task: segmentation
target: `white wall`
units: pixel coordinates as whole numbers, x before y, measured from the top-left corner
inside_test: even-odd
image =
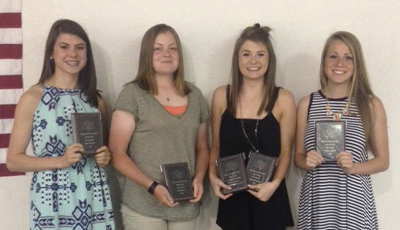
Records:
[[[146,1],[138,0],[53,0],[23,1],[22,9],[24,46],[23,51],[23,73],[25,90],[38,81],[42,65],[45,41],[51,24],[58,18],[68,18],[78,21],[86,30],[92,42],[99,81],[99,87],[112,105],[125,82],[132,80],[137,70],[140,42],[145,30],[158,23],[165,23],[174,27],[179,34],[184,47],[186,74],[187,79],[199,87],[210,102],[214,88],[228,82],[230,70],[230,62],[234,43],[241,30],[257,22],[273,28],[274,45],[278,60],[277,83],[294,93],[296,100],[309,93],[318,89],[318,72],[320,56],[325,39],[336,30],[346,30],[355,34],[362,43],[373,89],[386,106],[389,130],[391,161],[389,170],[372,177],[377,207],[380,229],[384,230],[398,228],[400,221],[398,217],[400,182],[398,170],[400,166],[400,157],[396,152],[400,147],[399,103],[397,98],[400,81],[398,75],[400,68],[398,55],[400,54],[400,2],[396,0],[354,0],[350,1],[338,0],[255,0],[251,1],[235,0],[224,1],[210,0],[175,0],[171,1],[155,0]],[[0,178],[0,229],[15,230],[28,229],[30,174],[26,176]],[[208,191],[205,196],[202,214],[199,218],[201,225],[200,229],[218,229],[215,224],[216,208],[217,202],[207,184]],[[287,180],[293,215],[297,217],[299,188],[302,178],[302,173],[293,166],[288,175]]]

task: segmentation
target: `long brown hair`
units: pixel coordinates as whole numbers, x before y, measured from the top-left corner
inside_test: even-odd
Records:
[[[48,36],[46,44],[45,51],[43,66],[41,75],[38,84],[44,84],[44,82],[52,77],[55,72],[55,65],[54,60],[50,58],[53,54],[55,42],[60,34],[71,34],[79,37],[85,42],[87,50],[87,61],[85,67],[80,71],[78,79],[78,86],[87,97],[89,103],[93,106],[98,107],[98,100],[97,96],[99,95],[97,89],[97,79],[96,74],[91,45],[88,36],[82,27],[76,22],[71,20],[65,19],[60,19],[53,23]]]
[[[261,115],[263,111],[271,111],[274,105],[277,95],[275,92],[276,56],[271,42],[269,32],[272,30],[268,27],[265,26],[261,27],[258,23],[251,27],[247,27],[241,34],[236,42],[234,49],[232,60],[232,66],[231,73],[232,83],[231,92],[229,96],[230,103],[230,111],[234,117],[236,114],[236,109],[238,104],[239,96],[240,91],[243,83],[243,76],[239,68],[239,52],[242,46],[245,42],[249,40],[255,42],[261,42],[267,48],[269,59],[268,68],[264,76],[264,82],[265,94],[262,102],[258,111],[258,115]]]
[[[325,73],[325,58],[331,44],[336,41],[342,41],[347,45],[352,55],[354,68],[353,75],[351,78],[351,86],[348,100],[355,102],[362,120],[364,131],[366,137],[367,147],[370,151],[373,147],[374,143],[374,134],[372,128],[372,113],[370,108],[371,104],[371,101],[374,97],[369,81],[367,70],[364,59],[362,48],[360,43],[356,36],[346,31],[339,31],[332,34],[327,40],[324,47],[321,58],[320,73],[320,83],[322,90],[326,89],[327,83],[327,77]]]
[[[158,90],[155,78],[155,73],[153,67],[153,60],[152,62],[154,45],[156,39],[159,34],[168,32],[172,33],[176,41],[179,57],[179,64],[177,69],[174,74],[174,80],[175,86],[180,96],[184,96],[191,92],[190,88],[186,83],[184,79],[184,72],[183,55],[181,42],[177,33],[172,27],[165,24],[157,24],[146,31],[142,39],[141,46],[139,62],[139,67],[138,72],[134,81],[143,89],[154,95],[158,95]]]

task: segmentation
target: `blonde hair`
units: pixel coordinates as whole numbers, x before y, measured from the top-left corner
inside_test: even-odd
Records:
[[[360,43],[356,36],[346,31],[339,31],[332,34],[327,40],[324,47],[321,58],[320,73],[320,83],[322,90],[326,89],[327,83],[327,77],[325,71],[325,58],[331,44],[336,41],[342,41],[347,45],[352,55],[354,68],[353,75],[351,78],[351,85],[350,92],[347,99],[354,102],[357,107],[363,124],[365,136],[366,136],[367,149],[371,150],[374,144],[374,136],[372,128],[372,113],[370,108],[371,104],[371,101],[374,97],[368,78],[367,70],[364,59],[362,48]]]

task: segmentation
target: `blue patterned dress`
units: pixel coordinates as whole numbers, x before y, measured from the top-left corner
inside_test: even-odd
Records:
[[[54,229],[65,230],[69,229],[78,230],[115,230],[114,219],[108,183],[105,171],[97,166],[93,157],[82,157],[81,161],[74,164],[69,168],[35,172],[33,174],[30,191],[31,201],[30,230],[41,230]],[[97,112],[97,108],[90,106],[84,93],[77,89],[67,90],[46,86],[34,115],[32,135],[33,150],[36,157],[57,157],[63,155],[67,147],[73,143],[71,127],[70,114],[74,112]]]

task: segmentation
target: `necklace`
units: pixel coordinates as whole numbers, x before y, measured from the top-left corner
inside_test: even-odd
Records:
[[[169,102],[170,102],[170,98],[168,97],[165,99]]]
[[[240,117],[240,118],[242,130],[247,140],[250,144],[254,151],[259,152],[258,149],[256,149],[252,142],[250,140],[244,128],[244,125],[242,117],[242,112],[241,103],[239,99]],[[259,120],[259,116],[258,116],[255,128],[255,134],[256,143],[257,145],[258,134],[257,136],[258,132],[257,132],[258,130],[258,125],[260,118]]]
[[[335,122],[336,121],[340,121],[341,117],[344,115],[349,115],[350,109],[349,101],[348,101],[342,110],[336,113],[332,111],[329,102],[328,98],[328,94],[326,91],[326,98],[325,98],[327,103],[325,107],[326,111],[326,117],[332,116]]]

